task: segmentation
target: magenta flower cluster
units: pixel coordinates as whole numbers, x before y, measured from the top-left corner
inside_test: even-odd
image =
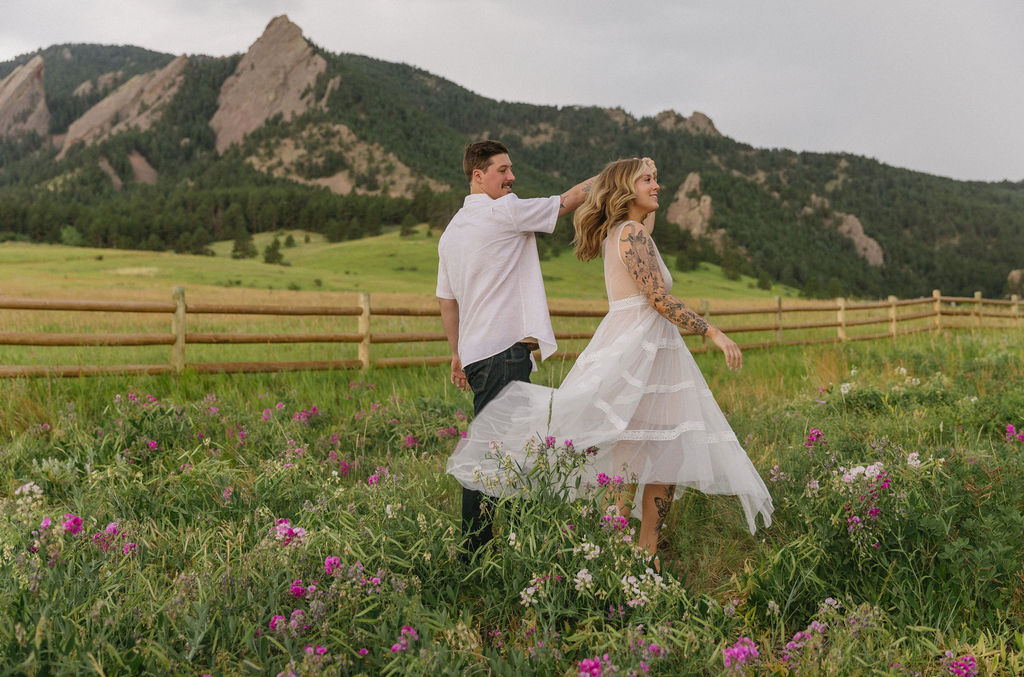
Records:
[[[94,534],[93,539],[94,544],[106,553],[119,540],[125,540],[125,534],[117,522],[110,522],[103,531]],[[128,555],[135,551],[137,545],[133,542],[126,542],[121,547],[122,554]]]
[[[609,478],[605,473],[599,473],[597,479],[598,484],[603,487],[609,485],[613,485],[616,487],[621,487],[624,485],[625,481],[622,476],[616,475]]]
[[[110,522],[104,530],[94,534],[93,542],[104,554],[120,542],[126,541],[126,534],[117,522]],[[65,533],[75,536],[82,532],[84,527],[82,518],[72,513],[65,513],[62,525]],[[44,517],[40,524],[39,530],[32,534],[43,536],[53,523],[50,517]],[[133,542],[122,542],[120,548],[121,554],[130,555],[137,550],[137,544]]]
[[[745,637],[740,637],[734,645],[723,649],[723,659],[724,667],[728,670],[739,672],[743,670],[745,666],[754,664],[759,661],[760,655],[755,644],[752,639]]]
[[[883,493],[891,491],[891,479],[880,462],[866,468],[859,466],[843,474],[843,482],[857,488],[857,477],[863,477],[859,495],[856,501],[845,506],[847,517],[847,529],[856,547],[864,553],[868,547],[879,549],[880,545],[875,534],[877,530],[876,525],[882,515],[881,504]]]
[[[828,444],[822,431],[818,429],[811,429],[806,438],[804,445],[808,450],[808,454],[813,457],[815,447],[822,447]]]
[[[344,576],[349,580],[356,582],[364,590],[370,593],[376,593],[380,592],[385,574],[384,570],[378,570],[375,575],[366,576],[364,565],[357,560],[353,566],[343,569],[340,558],[332,555],[325,558],[324,568],[327,575],[335,578]]]
[[[293,414],[292,419],[306,425],[310,423],[313,418],[317,417],[320,413],[317,406],[313,405],[309,410],[304,409]]]
[[[391,648],[391,652],[394,653],[407,650],[411,641],[419,640],[419,636],[414,628],[410,626],[402,626],[399,639]]]
[[[347,462],[339,458],[338,453],[334,448],[328,451],[328,458],[331,465],[336,464],[340,475],[344,476],[348,475],[352,468],[352,466]],[[336,440],[337,435],[333,435],[332,439]]]
[[[328,576],[334,575],[334,571],[340,569],[341,565],[340,558],[335,556],[329,556],[325,558],[325,571]]]
[[[976,658],[971,655],[965,655],[957,657],[952,651],[946,651],[943,663],[949,674],[956,675],[960,677],[973,677],[978,674],[978,667]]]
[[[300,527],[292,527],[288,518],[282,518],[275,521],[274,525],[270,528],[269,537],[273,538],[285,546],[294,546],[301,545],[307,533],[306,530]]]
[[[1024,443],[1024,429],[1019,431],[1013,424],[1007,424],[1005,436],[1007,442],[1011,442],[1015,441]]]
[[[591,658],[587,658],[580,661],[578,665],[580,677],[585,677],[589,676],[598,677],[602,675],[605,669],[612,667],[610,655],[607,653],[602,656]]]
[[[368,477],[367,481],[367,485],[372,486],[382,483],[389,475],[387,467],[377,465],[376,472]]]
[[[621,515],[604,515],[601,519],[605,528],[611,531],[625,531],[628,527],[628,519]]]
[[[307,630],[311,627],[307,620],[305,611],[297,608],[292,611],[289,619],[286,620],[285,616],[277,615],[273,616],[269,623],[269,629],[274,632],[279,632],[288,630],[295,634],[299,634]]]
[[[64,517],[63,527],[66,532],[72,535],[76,535],[83,530],[83,521],[79,516],[65,512]]]
[[[295,579],[290,587],[290,594],[295,598],[300,599],[306,597],[312,597],[317,590],[318,581],[311,581],[309,586],[304,586],[301,579]]]
[[[782,659],[785,662],[795,659],[804,648],[808,644],[822,639],[827,628],[826,625],[816,620],[814,620],[806,630],[795,633],[791,641],[786,644],[786,653],[783,654]]]

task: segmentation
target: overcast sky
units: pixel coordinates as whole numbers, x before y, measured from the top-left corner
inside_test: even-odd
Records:
[[[696,110],[708,115],[723,134],[756,147],[859,154],[897,166],[965,180],[1024,180],[1024,2],[1017,0],[652,0],[241,0],[0,0],[0,61],[50,45],[68,42],[135,45],[171,53],[222,55],[244,52],[275,15],[287,14],[313,42],[333,52],[357,53],[417,66],[491,98],[540,104],[618,106],[639,117],[672,108],[685,116]]]

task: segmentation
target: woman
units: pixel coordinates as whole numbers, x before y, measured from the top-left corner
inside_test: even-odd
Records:
[[[622,475],[629,485],[615,499],[621,514],[641,517],[638,545],[655,556],[659,532],[672,501],[686,486],[708,493],[733,494],[740,498],[751,534],[755,531],[755,515],[760,513],[766,527],[771,524],[772,503],[766,487],[737,440],[679,334],[677,327],[706,336],[724,352],[727,366],[735,370],[743,364],[739,346],[669,293],[672,281],[642,220],[658,208],[657,172],[652,160],[624,159],[609,164],[596,179],[587,198],[574,217],[576,255],[584,262],[603,255],[609,311],[559,389],[524,383],[511,383],[477,417],[449,460],[447,470],[465,486],[496,496],[518,490],[510,466],[526,473],[536,461],[536,442],[546,437],[572,440],[573,447],[590,451],[582,468],[574,471],[583,487],[606,483],[602,476]],[[640,502],[630,509],[638,486],[642,487]],[[500,454],[492,449],[493,440],[500,442]]]

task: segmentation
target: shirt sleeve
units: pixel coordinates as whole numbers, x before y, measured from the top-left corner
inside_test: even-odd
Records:
[[[444,260],[439,257],[438,268],[437,284],[435,293],[438,298],[450,299],[454,299],[455,295],[452,291]]]
[[[515,229],[521,232],[538,232],[549,233],[553,232],[557,221],[561,200],[559,195],[552,196],[547,198],[535,198],[521,199],[513,195],[505,197],[507,212]]]

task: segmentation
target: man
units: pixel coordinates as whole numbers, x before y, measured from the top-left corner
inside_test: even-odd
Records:
[[[475,415],[511,381],[530,381],[530,373],[536,369],[531,351],[539,349],[542,361],[554,352],[556,345],[549,316],[535,237],[535,232],[552,233],[558,218],[582,204],[592,179],[582,182],[560,196],[520,200],[510,189],[515,178],[507,147],[497,141],[487,140],[469,144],[464,151],[463,167],[471,190],[460,210],[455,214],[439,241],[438,295],[442,321],[452,353],[450,381],[461,389],[473,391]],[[462,532],[469,549],[476,551],[492,538],[490,518],[482,512],[482,493],[463,488]]]

